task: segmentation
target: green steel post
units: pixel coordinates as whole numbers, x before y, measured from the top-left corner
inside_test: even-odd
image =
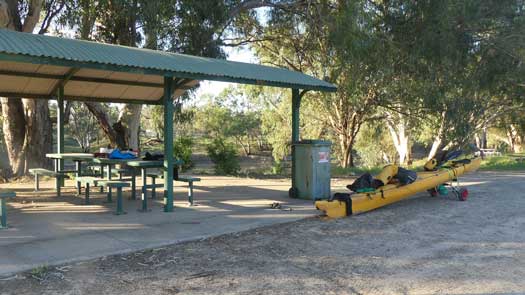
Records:
[[[89,182],[86,183],[85,192],[85,205],[90,205],[90,186]]]
[[[300,99],[299,89],[294,88],[292,91],[292,161],[291,165],[292,171],[292,189],[296,187],[296,179],[295,175],[296,173],[296,169],[295,165],[296,161],[295,147],[294,144],[299,141],[299,114],[301,98]]]
[[[0,213],[1,223],[0,228],[6,228],[7,226],[7,218],[6,202],[5,198],[1,198],[0,201]]]
[[[152,188],[151,197],[152,199],[156,199],[156,181],[155,177],[152,177]]]
[[[118,186],[120,187],[117,187],[117,202],[116,215],[121,215],[125,213],[123,210],[123,206],[122,191],[122,187]]]
[[[131,170],[131,195],[130,199],[133,200],[137,199],[136,198],[136,170],[137,169],[133,168]]]
[[[107,196],[106,203],[112,203],[112,189],[109,185],[107,188]]]
[[[64,88],[62,85],[58,87],[57,96],[57,149],[57,153],[64,153]],[[57,187],[64,187],[64,178],[60,177],[57,177]],[[58,167],[55,167],[60,171],[64,171],[64,164],[63,160],[58,160]]]
[[[173,114],[174,110],[172,98],[173,78],[165,76],[164,79],[164,97],[163,101],[164,105],[164,212],[173,212],[173,139]]]

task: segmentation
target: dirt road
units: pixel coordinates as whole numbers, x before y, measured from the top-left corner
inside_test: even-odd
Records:
[[[423,194],[405,201],[365,214],[337,220],[316,218],[188,243],[122,256],[115,256],[51,269],[39,269],[0,280],[0,294],[271,294],[525,294],[525,173],[484,172],[463,178],[472,194],[467,202],[461,202],[443,197],[431,198]]]

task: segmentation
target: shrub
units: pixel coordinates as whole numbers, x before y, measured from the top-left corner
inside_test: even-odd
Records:
[[[230,143],[225,142],[225,140],[221,138],[215,138],[211,143],[207,145],[207,149],[208,155],[213,163],[215,164],[215,173],[218,174],[234,175],[238,174],[240,168],[238,156],[235,146]]]
[[[192,152],[193,140],[191,137],[187,136],[181,136],[176,138],[174,142],[174,147],[173,149],[174,157],[183,161],[185,163],[181,166],[182,170],[186,170],[191,169],[194,165],[194,164],[191,159]]]

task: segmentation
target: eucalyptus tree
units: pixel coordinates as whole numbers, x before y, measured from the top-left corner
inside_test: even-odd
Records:
[[[378,57],[379,50],[370,50],[380,45],[368,31],[369,12],[363,9],[366,1],[282,1],[280,6],[269,7],[264,17],[253,17],[243,23],[244,27],[240,31],[242,39],[253,40],[252,46],[262,63],[289,68],[323,78],[338,85],[338,92],[334,94],[311,92],[306,93],[302,100],[313,102],[318,117],[323,119],[320,125],[327,126],[329,130],[326,134],[331,134],[336,140],[336,151],[341,166],[354,166],[352,150],[356,136],[364,122],[371,119],[375,111],[377,92],[373,86],[382,73],[375,67],[381,63]]]

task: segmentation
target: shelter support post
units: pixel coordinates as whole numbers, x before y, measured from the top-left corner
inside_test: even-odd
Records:
[[[292,141],[291,139],[292,145],[292,161],[291,165],[292,179],[292,186],[290,190],[290,197],[296,197],[296,162],[295,143],[299,141],[299,120],[300,120],[299,116],[301,97],[298,89],[293,88],[292,91]]]
[[[173,77],[164,77],[164,95],[163,99],[164,107],[164,212],[173,212],[173,167],[174,169],[173,160],[173,115],[174,109],[172,97],[173,89]]]
[[[57,153],[64,153],[64,89],[63,85],[60,85],[57,90],[57,111],[56,115],[57,121],[56,127],[57,133]],[[64,161],[61,159],[57,159],[55,166],[55,172],[64,171]],[[57,190],[64,185],[64,177],[57,177],[56,182]]]

